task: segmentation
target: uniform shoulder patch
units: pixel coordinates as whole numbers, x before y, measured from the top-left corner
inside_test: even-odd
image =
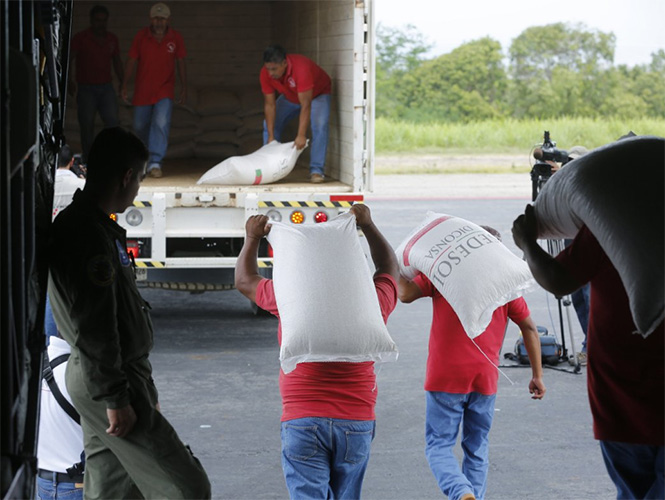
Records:
[[[127,267],[130,265],[129,256],[127,250],[121,242],[117,239],[116,238],[115,242],[119,257],[120,262],[123,267]]]
[[[115,276],[115,270],[110,258],[106,255],[97,255],[89,260],[86,271],[89,279],[94,285],[101,286],[107,286],[113,283]]]

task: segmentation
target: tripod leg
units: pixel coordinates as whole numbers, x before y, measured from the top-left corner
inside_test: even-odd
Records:
[[[574,362],[573,364],[575,373],[579,372],[581,369],[580,363],[575,349],[575,344],[573,336],[573,331],[570,311],[570,307],[572,303],[570,296],[566,296],[564,304],[565,304],[569,335],[570,337],[571,355]],[[563,338],[563,331],[562,336]]]

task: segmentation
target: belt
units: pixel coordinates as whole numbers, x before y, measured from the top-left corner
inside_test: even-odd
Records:
[[[57,483],[83,483],[83,475],[77,475],[73,477],[66,473],[55,472],[42,469],[38,469],[38,477],[49,480],[53,480],[55,473],[55,478]]]

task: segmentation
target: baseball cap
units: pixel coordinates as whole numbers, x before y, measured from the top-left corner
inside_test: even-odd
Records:
[[[582,146],[574,146],[568,150],[568,154],[569,158],[574,159],[581,157],[588,153],[588,149],[586,147]]]
[[[170,18],[170,11],[169,7],[165,4],[161,2],[155,4],[151,7],[150,14],[151,18],[155,17]]]

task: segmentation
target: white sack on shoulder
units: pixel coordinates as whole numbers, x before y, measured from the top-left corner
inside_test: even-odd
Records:
[[[539,226],[538,230],[540,238],[573,238],[582,226],[586,225],[597,240],[618,272],[628,295],[633,319],[640,333],[647,337],[665,318],[665,273],[663,263],[665,251],[664,235],[665,219],[664,191],[665,179],[665,139],[661,137],[639,136],[624,139],[594,150],[588,154],[572,161],[549,179],[540,192],[534,204]]]
[[[280,359],[282,369],[286,374],[295,369],[297,363],[330,361],[353,362],[373,361],[377,362],[396,361],[397,349],[384,323],[371,273],[357,234],[355,216],[349,212],[325,223],[305,225],[273,223],[268,238],[274,253],[273,275],[275,295],[282,327],[282,339]]]
[[[304,149],[300,150],[294,147],[294,142],[284,143],[272,141],[253,153],[243,156],[234,156],[223,161],[210,169],[198,180],[196,184],[249,185],[267,184],[276,182],[287,176],[293,169],[298,158]]]
[[[515,255],[496,238],[478,225],[454,216],[428,212],[426,218],[401,244],[396,251],[401,274],[411,281],[420,272],[426,276],[452,307],[469,337],[474,338],[485,331],[491,320],[493,312],[499,307],[520,296],[523,292],[535,283],[527,264]]]

